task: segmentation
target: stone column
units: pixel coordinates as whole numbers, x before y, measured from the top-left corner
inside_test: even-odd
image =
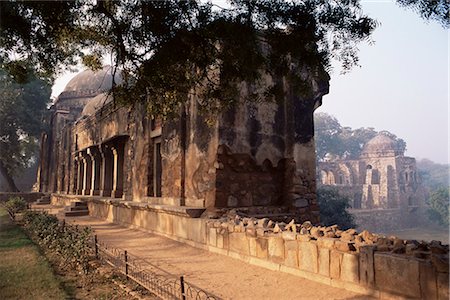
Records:
[[[84,178],[84,170],[85,166],[81,153],[79,153],[78,156],[78,165],[77,174],[78,172],[77,179],[77,187],[76,194],[80,195],[82,194]]]
[[[118,143],[111,147],[111,148],[113,155],[113,184],[112,197],[117,198],[121,198],[123,194],[123,182],[124,178],[123,174],[124,158],[124,144],[122,143]]]
[[[101,163],[101,159],[100,154],[97,147],[92,147],[87,149],[87,153],[89,156],[91,160],[91,189],[89,194],[93,196],[95,195],[99,195],[100,193],[100,181]]]
[[[83,185],[82,195],[90,195],[91,190],[92,174],[92,162],[90,156],[86,153],[88,152],[84,152],[82,156],[83,158],[84,166]]]
[[[112,188],[113,178],[113,162],[111,148],[107,145],[101,145],[100,147],[101,161],[102,159],[100,173],[101,174],[100,179],[100,196],[105,197],[110,197]]]
[[[78,175],[78,165],[79,165],[77,157],[74,157],[73,162],[73,166],[72,170],[73,174],[71,183],[70,187],[70,191],[69,193],[75,194],[77,193]]]

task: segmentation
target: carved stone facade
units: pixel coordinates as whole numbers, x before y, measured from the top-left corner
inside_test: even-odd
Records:
[[[202,209],[210,213],[220,210],[247,207],[280,207],[302,219],[317,222],[319,214],[315,193],[315,149],[313,135],[313,112],[320,105],[322,96],[328,92],[328,81],[312,83],[316,88],[309,99],[301,99],[293,93],[286,83],[286,97],[282,102],[243,103],[218,115],[214,124],[208,125],[197,110],[198,99],[191,97],[177,119],[163,122],[150,118],[141,104],[130,107],[116,106],[111,97],[104,93],[111,81],[109,68],[96,73],[85,71],[75,77],[51,108],[50,131],[42,135],[41,163],[38,175],[39,190],[45,192],[88,196],[94,198],[116,198],[128,201],[175,207],[186,207]],[[242,92],[246,92],[244,84]]]
[[[390,223],[396,228],[409,226],[401,226],[402,218],[410,216],[413,220],[412,213],[424,206],[425,190],[421,184],[414,158],[404,156],[404,152],[398,149],[395,142],[389,137],[383,134],[379,134],[368,142],[364,147],[359,160],[339,160],[320,162],[317,169],[317,176],[320,180],[318,185],[327,186],[332,186],[338,189],[340,193],[348,196],[353,201],[351,205],[353,214],[364,219],[360,221],[374,231],[376,223]],[[396,216],[397,220],[382,220],[379,213],[376,221],[372,220],[374,224],[370,225],[368,218],[375,215],[369,212],[377,210],[384,210],[389,213],[385,216]],[[412,220],[402,220],[408,224]]]

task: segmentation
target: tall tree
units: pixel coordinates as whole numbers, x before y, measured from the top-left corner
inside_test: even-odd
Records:
[[[0,169],[0,173],[5,179],[10,191],[16,192],[18,189],[14,181],[14,176],[19,175],[23,169],[29,166],[33,159],[36,159],[35,155],[37,151],[38,138],[43,129],[43,115],[47,109],[47,105],[50,99],[51,86],[50,81],[34,77],[29,78],[29,82],[25,84],[19,84],[8,74],[0,69]]]
[[[19,53],[21,59],[31,60],[39,71],[51,73],[78,56],[90,67],[99,68],[102,56],[107,52],[111,54],[115,66],[120,68],[125,80],[122,86],[113,85],[113,93],[117,99],[125,102],[134,101],[146,101],[149,110],[156,114],[167,115],[175,111],[193,93],[201,96],[200,108],[206,111],[220,109],[236,102],[240,82],[246,81],[250,87],[246,101],[279,100],[285,92],[282,81],[266,82],[264,73],[289,78],[296,93],[310,96],[314,81],[328,78],[327,72],[331,58],[339,59],[347,69],[357,63],[357,43],[368,40],[377,23],[361,12],[359,1],[324,0],[292,1],[277,0],[263,1],[232,0],[226,9],[211,3],[200,1],[110,1],[4,1],[0,2],[1,21],[0,32],[0,58],[3,65],[14,73],[17,69],[11,58],[11,53]],[[139,97],[127,97],[131,92]]]
[[[404,151],[406,150],[406,145],[405,141],[394,134],[387,131],[383,131],[377,132],[373,127],[353,129],[349,127],[343,127],[336,118],[326,113],[316,113],[314,117],[315,125],[315,134],[317,158],[320,161],[324,161],[327,155],[336,158],[356,159],[360,156],[364,146],[367,142],[378,134],[383,134],[389,137],[395,141],[397,149]]]
[[[120,68],[125,80],[122,86],[113,86],[113,93],[117,99],[125,102],[136,101],[146,101],[149,110],[156,114],[167,115],[173,112],[193,93],[201,96],[200,110],[215,110],[234,104],[239,88],[238,83],[245,80],[251,87],[246,99],[251,101],[280,99],[284,94],[283,81],[268,83],[264,78],[264,73],[289,78],[297,93],[309,95],[315,80],[326,78],[331,58],[339,59],[346,70],[358,63],[357,50],[358,43],[368,40],[376,25],[375,21],[363,14],[358,0],[313,0],[299,1],[271,0],[261,1],[229,0],[229,7],[223,8],[210,2],[198,1],[137,1],[90,0],[66,1],[36,1],[10,0],[0,2],[0,63],[20,80],[24,79],[23,69],[15,63],[16,59],[29,61],[37,70],[46,74],[52,74],[62,66],[73,63],[80,58],[88,66],[98,69],[101,65],[101,58],[106,52],[112,55],[113,65]],[[444,0],[397,0],[399,4],[416,9],[424,19],[435,19],[448,26],[448,2]],[[130,92],[139,97],[126,97]]]

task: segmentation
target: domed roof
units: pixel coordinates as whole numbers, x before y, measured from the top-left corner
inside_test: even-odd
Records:
[[[395,141],[387,135],[380,133],[366,143],[362,151],[362,156],[391,156],[400,155],[401,153]]]
[[[84,107],[81,115],[84,116],[88,116],[92,115],[99,109],[106,104],[112,101],[112,96],[107,93],[103,93],[96,96],[87,102],[87,103]]]
[[[98,92],[102,92],[111,89],[112,85],[112,71],[113,71],[111,66],[106,66],[102,69],[97,71],[87,70],[83,71],[70,80],[66,86],[63,92],[91,92],[93,93]],[[119,72],[117,72],[115,78],[117,83],[121,82],[121,77]]]

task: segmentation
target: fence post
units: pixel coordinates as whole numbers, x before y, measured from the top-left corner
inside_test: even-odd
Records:
[[[186,299],[185,291],[184,282],[184,276],[180,276],[180,280],[181,292],[181,299],[184,300]]]
[[[94,235],[94,240],[95,252],[95,256],[97,260],[98,258],[98,242],[97,235]]]
[[[125,272],[126,278],[128,281],[128,257],[126,249],[124,252],[125,260]]]

